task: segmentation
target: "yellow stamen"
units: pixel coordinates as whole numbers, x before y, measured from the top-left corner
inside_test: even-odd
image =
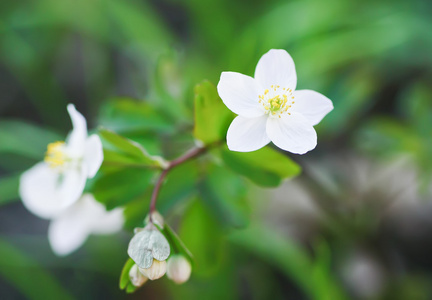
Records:
[[[61,166],[65,163],[66,159],[66,157],[63,151],[63,148],[65,143],[61,141],[59,141],[52,143],[48,144],[47,149],[46,155],[45,156],[44,161],[49,164],[49,166],[53,168]]]

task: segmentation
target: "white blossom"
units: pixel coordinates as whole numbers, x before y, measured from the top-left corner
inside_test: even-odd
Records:
[[[191,270],[192,270],[190,262],[182,255],[180,254],[176,254],[178,255],[173,255],[168,259],[167,266],[167,277],[173,281],[178,284],[182,284],[188,280],[191,274]]]
[[[29,170],[23,173],[21,177],[19,190],[21,198],[25,207],[34,214],[42,218],[50,219],[57,216],[64,211],[78,200],[82,194],[85,186],[86,180],[95,176],[101,165],[103,160],[103,154],[102,145],[99,137],[95,135],[88,136],[87,131],[86,119],[75,109],[74,105],[69,104],[67,108],[73,124],[73,128],[66,142],[56,142],[49,144],[44,161],[37,164]]]
[[[254,78],[235,72],[222,72],[217,89],[222,100],[229,109],[238,115],[230,125],[227,135],[227,143],[230,150],[242,152],[256,151],[266,145],[271,141],[281,149],[298,154],[303,154],[315,148],[317,141],[317,136],[314,128],[333,107],[331,100],[319,93],[311,90],[295,90],[297,83],[297,77],[294,63],[290,55],[284,50],[278,50],[272,49],[261,57],[256,67]]]

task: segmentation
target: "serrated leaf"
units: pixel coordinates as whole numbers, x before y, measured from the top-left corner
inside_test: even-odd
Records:
[[[142,167],[157,168],[161,169],[166,167],[166,162],[160,157],[149,155],[145,149],[139,144],[133,141],[123,137],[112,131],[105,129],[100,129],[99,133],[104,142],[104,149],[106,156],[104,159],[104,163],[117,165],[125,163],[134,163],[137,165]]]
[[[218,94],[215,86],[208,81],[205,81],[195,87],[195,97],[194,101],[195,105],[195,119],[194,136],[205,144],[209,144],[225,140],[226,134],[230,123],[233,119],[235,115],[225,106]]]
[[[269,147],[265,147],[253,152],[234,152],[225,147],[221,151],[222,158],[225,164],[234,171],[246,177],[255,183],[262,186],[269,187],[274,187],[279,185],[283,179],[291,178],[299,174],[301,170],[301,167],[287,156]]]
[[[131,258],[128,258],[123,268],[120,276],[119,285],[120,289],[125,289],[130,282],[129,273],[130,270],[135,263]]]
[[[169,257],[170,253],[170,246],[167,240],[163,234],[157,229],[154,227],[152,228],[147,228],[135,234],[131,240],[128,247],[128,254],[135,262],[139,267],[145,269],[150,268],[153,262],[153,259],[156,259],[160,261],[164,261]]]

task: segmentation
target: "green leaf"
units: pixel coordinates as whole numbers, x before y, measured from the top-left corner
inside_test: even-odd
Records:
[[[105,164],[116,165],[126,165],[131,164],[136,166],[162,169],[166,166],[166,162],[160,157],[149,155],[145,149],[139,144],[123,137],[107,129],[101,129],[99,133],[104,141],[104,154],[107,156],[103,159]]]
[[[11,175],[11,176],[0,178],[0,205],[3,205],[11,202],[18,199],[19,197],[18,191],[20,175]]]
[[[144,193],[147,188],[150,184],[155,172],[155,170],[127,168],[118,168],[112,169],[103,168],[99,172],[96,178],[89,189],[98,201],[104,203],[108,210],[116,207],[125,205],[139,196]]]
[[[132,267],[135,263],[131,258],[128,258],[123,268],[120,276],[119,285],[120,289],[125,289],[130,282],[129,276],[129,272]]]
[[[313,261],[307,254],[307,252],[294,242],[286,238],[281,238],[280,234],[262,224],[253,224],[244,230],[232,232],[229,237],[231,242],[238,245],[278,268],[299,285],[311,299],[321,300],[326,299],[338,300],[347,298],[338,282],[332,273],[329,265],[330,255],[328,247],[320,243],[317,248],[317,258]]]
[[[71,295],[59,284],[56,278],[44,270],[37,261],[33,260],[19,249],[1,239],[0,240],[0,275],[24,295],[26,299],[32,299],[36,300],[41,299],[73,299]]]
[[[255,183],[262,186],[269,187],[275,187],[279,185],[283,179],[291,178],[299,174],[301,170],[300,166],[294,162],[287,156],[269,147],[265,147],[253,152],[234,152],[225,147],[221,152],[222,158],[226,165],[234,171],[246,177]]]
[[[248,224],[249,208],[245,198],[246,192],[242,179],[230,170],[223,167],[213,166],[208,171],[208,176],[203,180],[199,186],[199,191],[204,204],[207,206],[222,226],[242,227]]]
[[[187,245],[189,250],[193,253],[193,257],[195,264],[194,271],[194,275],[200,277],[212,277],[217,275],[223,266],[224,259],[226,258],[226,242],[220,225],[214,217],[211,211],[202,203],[201,199],[197,199],[190,205],[188,210],[185,213],[179,231],[179,235],[182,241]]]
[[[225,140],[226,133],[230,123],[233,119],[235,115],[226,107],[220,98],[214,85],[208,81],[205,81],[195,87],[195,119],[194,136],[205,144],[209,144]]]
[[[165,115],[158,111],[151,105],[149,103],[129,98],[115,98],[105,104],[102,109],[101,116],[99,120],[99,124],[104,127],[109,128],[118,132],[142,132],[146,131],[171,132],[173,128],[169,119]]]

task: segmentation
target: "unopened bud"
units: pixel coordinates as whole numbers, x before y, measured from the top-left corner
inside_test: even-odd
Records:
[[[163,228],[164,223],[164,219],[160,213],[156,211],[155,210],[152,214],[152,219],[153,223]],[[148,224],[150,221],[150,219],[149,215],[147,215],[144,221],[145,224]]]
[[[139,270],[138,266],[135,263],[130,270],[129,273],[129,278],[131,282],[134,286],[139,287],[143,285],[148,279],[147,277],[142,274]]]
[[[150,268],[144,269],[146,268],[139,268],[139,270],[143,275],[147,277],[151,280],[155,280],[160,278],[165,275],[167,268],[167,266],[166,261],[161,261],[154,259],[153,258],[153,262]]]
[[[182,284],[188,280],[191,274],[191,266],[190,262],[182,255],[178,254],[177,255],[173,255],[168,259],[167,266],[167,277],[173,281],[178,284]]]

